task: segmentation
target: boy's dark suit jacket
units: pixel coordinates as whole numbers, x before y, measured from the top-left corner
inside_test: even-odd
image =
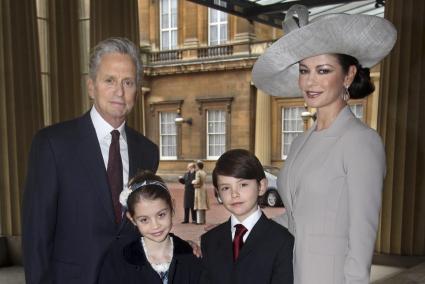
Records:
[[[98,284],[163,284],[157,272],[155,272],[146,258],[143,247],[139,238],[138,238],[123,248],[119,243],[114,244],[108,252],[101,269]],[[197,257],[193,255],[193,249],[189,244],[176,236],[171,234],[173,238],[174,248],[173,259],[169,269],[168,284],[198,284],[201,271],[201,261]]]
[[[111,195],[107,179],[107,175],[98,140],[89,112],[82,117],[48,127],[39,131],[34,137],[30,154],[24,195],[23,216],[23,246],[26,283],[48,284],[53,283],[68,284],[66,283],[92,284],[96,282],[102,258],[112,241],[116,238],[136,237],[138,233],[125,217],[120,224],[115,224]],[[148,169],[155,172],[158,166],[159,158],[157,146],[139,133],[126,126],[125,130],[127,138],[129,161],[129,177],[133,176],[138,169]]]
[[[203,256],[203,271],[200,283],[221,284],[265,284],[269,283],[284,284],[293,284],[293,271],[292,262],[294,239],[287,229],[269,219],[263,213],[261,217],[255,225],[249,235],[240,253],[239,257],[235,263],[233,261],[233,254],[231,230],[231,224],[230,219],[226,222],[206,233],[201,237],[201,245]]]

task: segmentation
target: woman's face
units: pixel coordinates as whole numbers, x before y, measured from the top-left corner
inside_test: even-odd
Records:
[[[329,54],[324,54],[303,59],[299,63],[299,86],[303,94],[306,104],[310,107],[318,108],[331,107],[338,107],[344,103],[341,95],[344,91],[344,86],[348,86],[352,83],[356,70],[355,66],[351,66],[347,75],[345,73],[336,56]]]
[[[128,211],[127,216],[130,221],[136,226],[141,234],[145,237],[145,241],[157,242],[161,242],[165,240],[172,227],[172,210],[165,200],[159,198],[151,200],[147,199],[141,198],[139,202],[135,205],[134,210],[134,214],[132,217]]]

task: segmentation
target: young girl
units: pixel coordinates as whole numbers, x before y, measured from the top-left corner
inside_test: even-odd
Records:
[[[128,188],[120,194],[120,201],[127,209],[126,216],[138,229],[142,237],[124,246],[117,242],[108,251],[100,272],[99,283],[103,284],[110,283],[147,283],[152,284],[159,283],[164,284],[179,283],[183,284],[198,283],[201,269],[200,262],[193,254],[192,247],[186,242],[171,233],[172,223],[173,207],[171,195],[162,179],[148,171],[138,173],[130,182]]]

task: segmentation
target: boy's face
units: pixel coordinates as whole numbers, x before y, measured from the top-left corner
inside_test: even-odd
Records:
[[[255,179],[243,179],[227,176],[217,175],[217,189],[220,196],[226,209],[230,212],[241,222],[247,218],[251,214],[257,210],[257,202],[258,196],[264,194],[267,187],[267,179],[262,179],[259,184]]]

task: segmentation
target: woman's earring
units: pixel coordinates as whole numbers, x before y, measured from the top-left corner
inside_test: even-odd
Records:
[[[344,90],[342,94],[342,99],[346,102],[350,99],[350,95],[349,90],[348,91],[349,86],[344,86]]]

